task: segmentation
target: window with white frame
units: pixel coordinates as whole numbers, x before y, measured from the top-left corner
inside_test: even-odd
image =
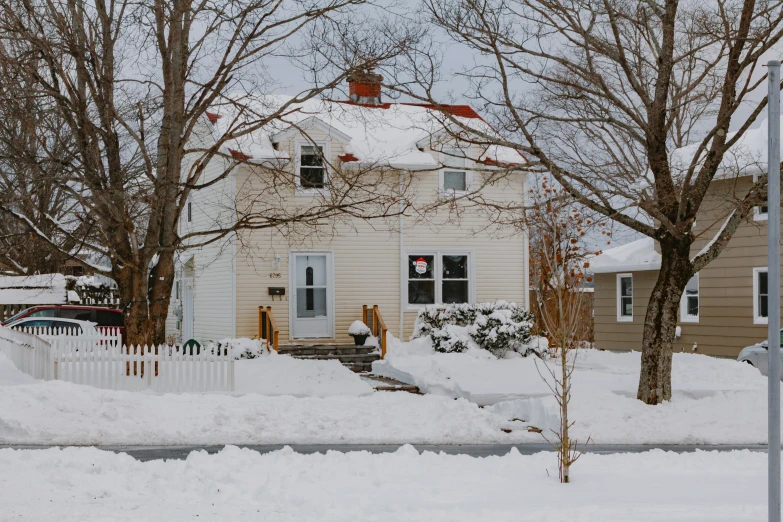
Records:
[[[309,190],[316,189],[323,189],[326,185],[326,169],[324,159],[324,148],[320,145],[307,144],[299,146],[298,177],[298,184],[301,189]]]
[[[764,221],[768,219],[768,211],[767,200],[765,199],[763,203],[754,207],[754,220],[759,221]],[[757,180],[757,177],[755,174],[753,177],[754,184]]]
[[[768,278],[767,267],[759,267],[753,269],[753,295],[754,303],[753,307],[755,324],[768,324]]]
[[[633,279],[632,274],[617,274],[617,317],[618,321],[633,321]]]
[[[443,192],[448,193],[465,192],[468,188],[467,158],[461,149],[454,147],[442,149],[441,160],[444,166],[442,174],[441,188]]]
[[[471,302],[471,255],[467,252],[446,252],[426,253],[408,253],[405,259],[407,267],[407,303],[412,306],[425,305],[440,303],[454,304]]]
[[[686,322],[698,322],[699,318],[699,275],[695,274],[687,283],[681,301],[681,321]]]

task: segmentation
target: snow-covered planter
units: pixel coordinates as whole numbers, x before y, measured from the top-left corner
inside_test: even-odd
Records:
[[[431,339],[435,350],[441,352],[462,352],[468,349],[472,341],[479,348],[487,350],[497,357],[502,357],[509,351],[514,351],[526,356],[539,351],[532,341],[532,336],[530,332],[533,322],[533,314],[516,304],[502,301],[488,303],[428,306],[421,311],[415,324],[413,338],[427,337]]]
[[[210,341],[205,343],[207,353],[223,354],[227,352],[228,354],[232,355],[234,359],[254,359],[267,353],[267,346],[264,340],[244,338],[233,339],[227,338],[216,341]]]
[[[356,346],[363,346],[368,338],[371,334],[371,330],[363,321],[357,320],[350,325],[348,332],[353,338]]]

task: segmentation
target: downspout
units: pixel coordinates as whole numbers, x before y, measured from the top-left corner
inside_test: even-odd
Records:
[[[402,195],[404,187],[404,172],[400,170],[399,179],[400,208],[399,221],[399,253],[400,279],[400,288],[399,333],[399,339],[403,341],[404,331],[404,315],[405,305],[403,301],[403,280],[404,274],[403,270],[404,246],[404,217],[403,213],[404,209],[404,202],[402,198]]]

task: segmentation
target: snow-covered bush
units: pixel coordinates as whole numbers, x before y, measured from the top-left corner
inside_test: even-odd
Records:
[[[356,320],[349,326],[348,334],[353,336],[370,335],[371,331],[367,325],[361,320]]]
[[[413,338],[430,337],[435,350],[441,352],[462,352],[468,349],[472,340],[479,348],[489,351],[498,357],[502,357],[510,350],[526,355],[539,352],[532,342],[531,329],[534,315],[516,304],[503,301],[486,303],[428,306],[420,312],[414,327]]]
[[[227,351],[235,359],[254,359],[261,356],[267,352],[267,346],[265,341],[258,339],[241,338],[233,339],[227,338],[216,341],[209,341],[205,343],[207,353],[223,354]]]

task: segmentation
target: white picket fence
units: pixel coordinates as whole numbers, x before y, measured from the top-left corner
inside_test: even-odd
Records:
[[[14,364],[19,370],[37,379],[49,380],[53,379],[53,367],[51,357],[51,345],[46,340],[31,334],[3,327],[0,327],[0,352],[4,353]]]
[[[0,350],[7,354],[20,370],[36,378],[49,380],[55,379],[107,389],[132,391],[148,389],[162,393],[235,391],[234,358],[226,352],[214,353],[189,347],[161,345],[157,347],[125,346],[121,344],[121,335],[116,331],[103,331],[101,336],[66,335],[70,332],[43,331],[38,335],[0,327]]]

